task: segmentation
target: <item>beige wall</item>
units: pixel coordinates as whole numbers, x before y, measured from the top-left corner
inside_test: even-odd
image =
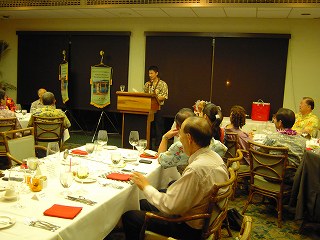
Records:
[[[2,78],[16,85],[17,73],[17,38],[16,31],[26,31],[30,30],[39,31],[131,31],[130,49],[129,70],[129,91],[133,88],[141,91],[144,79],[144,70],[145,42],[144,31],[164,31],[187,32],[227,32],[250,33],[280,33],[291,34],[288,59],[284,99],[284,106],[298,112],[299,102],[303,96],[309,96],[314,98],[316,103],[315,113],[320,117],[320,88],[318,82],[320,74],[320,19],[300,20],[276,19],[253,19],[203,18],[129,18],[125,19],[115,18],[108,18],[106,19],[78,19],[74,20],[70,19],[60,20],[49,19],[35,20],[12,20],[0,21],[0,39],[6,40],[10,45],[10,49],[0,63],[0,70],[2,73]],[[17,93],[13,92],[9,94],[15,98]]]

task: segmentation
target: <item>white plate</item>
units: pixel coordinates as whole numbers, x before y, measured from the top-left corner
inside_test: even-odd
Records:
[[[93,183],[97,181],[97,180],[98,179],[89,177],[85,179],[83,179],[83,183]],[[81,183],[82,181],[82,179],[80,179],[77,177],[73,178],[76,179],[74,180]]]
[[[6,228],[11,226],[15,224],[16,221],[14,221],[16,220],[7,216],[0,216],[0,229]]]
[[[107,145],[107,146],[103,148],[106,148],[108,150],[115,150],[119,147],[115,146]]]

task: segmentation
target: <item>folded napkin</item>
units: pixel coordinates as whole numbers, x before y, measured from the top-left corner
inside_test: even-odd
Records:
[[[140,157],[143,158],[156,159],[159,157],[157,156],[153,156],[146,154],[141,154]]]
[[[106,178],[114,180],[125,181],[129,181],[131,177],[131,175],[129,174],[113,173],[109,174],[106,177]]]
[[[61,218],[72,219],[76,217],[80,212],[82,209],[82,207],[77,207],[69,206],[54,204],[53,206],[48,209],[44,211],[44,215],[49,216],[57,217]]]
[[[74,149],[76,150],[73,150],[72,149],[71,154],[84,155],[88,155],[88,152],[78,149]]]

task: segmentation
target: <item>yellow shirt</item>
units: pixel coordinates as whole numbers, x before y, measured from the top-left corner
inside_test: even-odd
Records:
[[[300,112],[296,114],[296,118],[294,126],[291,128],[295,130],[300,134],[303,132],[309,133],[310,135],[310,136],[314,137],[316,136],[319,125],[319,120],[317,116],[311,112],[309,114],[303,115]]]

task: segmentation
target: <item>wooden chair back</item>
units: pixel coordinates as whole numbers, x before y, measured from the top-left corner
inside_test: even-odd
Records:
[[[238,148],[238,144],[239,138],[237,133],[231,132],[226,131],[225,134],[225,139],[224,143],[227,148],[228,148],[225,154],[224,158],[233,158],[237,155],[236,154]]]
[[[17,118],[15,117],[11,118],[0,118],[0,132],[3,132],[13,130],[15,129]],[[6,156],[6,150],[3,136],[1,134],[0,136],[0,156]]]
[[[36,156],[35,151],[34,132],[32,127],[28,128],[14,130],[3,132],[2,135],[4,140],[7,153],[6,153],[8,158],[13,161],[19,164],[21,164],[23,160],[29,157],[34,157]]]
[[[41,145],[46,146],[50,142],[58,142],[59,144],[60,149],[61,147],[64,129],[63,125],[64,119],[64,117],[45,117],[33,116],[34,120],[34,132],[35,142],[37,145]]]
[[[277,204],[278,216],[278,226],[281,227],[282,215],[282,201],[285,196],[290,196],[291,191],[291,187],[285,186],[284,181],[285,173],[288,163],[288,147],[276,147],[263,145],[255,142],[249,141],[250,165],[250,189],[249,198],[242,212],[243,215],[248,206],[252,201],[254,194],[259,194],[263,196],[270,197],[276,200]]]

